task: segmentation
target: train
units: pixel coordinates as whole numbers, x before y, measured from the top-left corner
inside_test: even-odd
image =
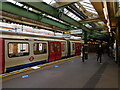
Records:
[[[79,55],[81,54],[81,50],[82,44],[81,40],[77,40],[73,39],[67,40],[61,37],[56,37],[44,36],[21,33],[13,32],[1,31],[2,35],[0,37],[0,73],[6,73],[32,66],[51,62],[65,58],[67,58],[73,56]]]

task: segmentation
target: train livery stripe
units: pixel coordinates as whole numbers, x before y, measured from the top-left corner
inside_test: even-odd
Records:
[[[15,30],[12,28],[0,26],[0,28],[4,29]]]
[[[17,66],[8,68],[6,68],[6,72],[9,72],[20,69],[33,66],[46,63],[47,61],[48,60],[44,60],[42,61],[37,62],[26,64]]]
[[[0,73],[4,73],[4,39],[0,39]]]

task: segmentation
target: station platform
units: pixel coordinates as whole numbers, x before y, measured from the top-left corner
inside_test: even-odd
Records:
[[[15,75],[11,75],[3,78],[3,80],[2,84],[3,88],[119,88],[118,79],[118,70],[119,68],[117,64],[109,57],[105,53],[102,57],[102,64],[96,61],[96,57],[97,58],[95,53],[90,53],[89,56],[88,60],[85,60],[85,62],[82,62],[81,57],[78,56],[73,58],[69,58],[68,60],[50,65],[45,67],[34,70],[26,71]],[[26,77],[22,77],[25,76],[26,74]]]

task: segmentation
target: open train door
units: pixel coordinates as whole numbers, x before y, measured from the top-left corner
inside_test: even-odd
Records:
[[[0,73],[4,73],[4,39],[0,39]]]
[[[48,61],[50,62],[55,60],[55,42],[53,41],[48,41],[49,51],[49,56]]]
[[[61,59],[61,53],[62,55],[61,46],[61,42],[57,41],[55,41],[55,60],[57,60]]]
[[[75,51],[75,55],[80,55],[81,53],[81,43],[75,43],[76,50]]]

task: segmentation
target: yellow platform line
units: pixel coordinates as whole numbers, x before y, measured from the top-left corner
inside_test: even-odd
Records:
[[[74,58],[81,57],[79,56],[75,56],[73,57],[72,57],[65,59],[60,60],[47,63],[42,65],[38,65],[38,67],[43,67],[54,64],[65,61],[67,61]],[[29,68],[24,70],[23,70],[11,73],[9,73],[5,75],[0,76],[0,78],[4,78],[8,76],[13,75],[27,71],[33,70],[35,69]]]

